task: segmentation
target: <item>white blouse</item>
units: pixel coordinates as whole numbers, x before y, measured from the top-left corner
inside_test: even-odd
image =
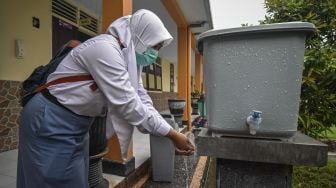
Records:
[[[123,127],[134,126],[142,127],[151,133],[157,135],[164,136],[168,134],[170,126],[154,108],[150,98],[142,85],[140,68],[135,72],[128,71],[125,56],[127,52],[121,49],[118,42],[112,35],[106,34],[102,34],[83,43],[71,51],[60,64],[54,73],[48,77],[48,82],[63,77],[85,74],[90,74],[93,78],[99,89],[93,91],[89,88],[93,81],[80,81],[55,85],[48,88],[51,94],[57,98],[59,102],[77,114],[91,117],[103,115],[107,111],[107,129],[113,131],[109,133],[109,137],[114,130],[119,129],[119,132],[123,132]],[[136,76],[139,84],[137,89],[130,83],[130,76]],[[122,135],[118,135],[119,139],[123,140]],[[129,138],[129,135],[124,136]]]

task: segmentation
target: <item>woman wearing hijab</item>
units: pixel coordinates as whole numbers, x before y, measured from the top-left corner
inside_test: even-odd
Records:
[[[88,188],[88,151],[89,129],[94,117],[106,115],[107,137],[109,138],[113,133],[117,134],[121,148],[123,158],[127,157],[127,151],[134,127],[158,136],[166,136],[172,140],[177,150],[186,155],[193,154],[194,147],[185,135],[177,132],[164,120],[154,108],[150,98],[142,85],[141,74],[142,67],[154,63],[161,47],[168,45],[173,39],[159,18],[153,13],[147,10],[139,10],[132,15],[119,18],[110,25],[106,33],[92,38],[75,48],[66,56],[53,73],[49,75],[48,82],[65,77],[80,75],[91,75],[94,80],[68,82],[50,86],[45,90],[35,95],[26,105],[22,111],[20,125],[20,135],[17,182],[17,188],[77,187]],[[46,98],[46,94],[55,98],[56,102]]]

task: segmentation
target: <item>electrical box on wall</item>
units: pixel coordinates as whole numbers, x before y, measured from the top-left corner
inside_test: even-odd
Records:
[[[19,39],[16,39],[15,42],[15,54],[16,58],[20,59],[24,58],[24,45],[23,40]]]
[[[40,22],[39,18],[33,17],[32,19],[32,23],[33,27],[38,28],[40,28]]]

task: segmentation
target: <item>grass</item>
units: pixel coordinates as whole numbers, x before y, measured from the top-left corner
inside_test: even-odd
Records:
[[[336,161],[334,160],[329,160],[327,166],[323,167],[304,167],[306,166],[300,167],[294,167],[293,176],[293,188],[336,188]]]

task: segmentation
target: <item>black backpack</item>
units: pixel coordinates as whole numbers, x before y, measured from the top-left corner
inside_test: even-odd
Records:
[[[37,93],[41,91],[51,85],[53,85],[64,82],[69,82],[69,77],[58,79],[55,81],[46,84],[47,78],[51,73],[55,71],[57,67],[64,58],[72,49],[80,44],[80,42],[76,40],[72,40],[62,46],[57,52],[55,56],[51,59],[47,65],[42,65],[34,69],[34,70],[28,78],[22,83],[23,93],[23,94],[20,101],[22,107],[24,107],[33,96]],[[85,80],[92,80],[92,77],[89,75],[85,75],[88,77],[84,79]],[[70,77],[70,82],[72,81]],[[83,80],[83,78],[79,79]]]

